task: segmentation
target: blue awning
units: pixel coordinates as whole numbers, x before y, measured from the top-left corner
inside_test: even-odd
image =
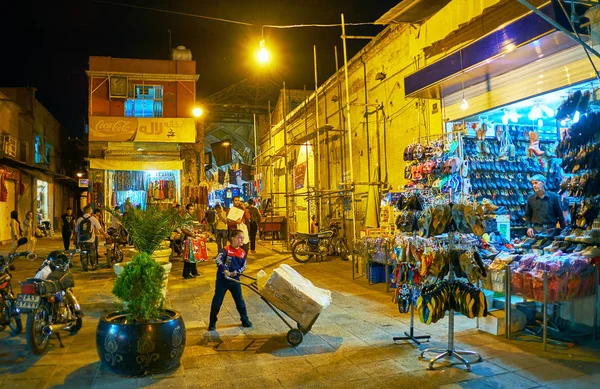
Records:
[[[432,64],[427,66],[404,78],[405,96],[412,97],[439,99],[459,91],[464,88],[475,85],[533,62],[541,58],[557,53],[578,44],[534,13],[529,13]],[[551,3],[539,8],[544,13],[564,25],[563,14],[557,19],[555,6]]]

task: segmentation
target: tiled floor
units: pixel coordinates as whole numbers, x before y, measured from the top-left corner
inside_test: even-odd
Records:
[[[474,321],[457,315],[456,346],[477,351],[483,356],[483,362],[473,364],[471,373],[459,365],[436,364],[436,370],[426,371],[427,361],[418,360],[419,350],[429,347],[447,347],[447,319],[428,326],[415,321],[416,334],[431,334],[431,342],[418,347],[403,342],[393,343],[392,337],[403,334],[409,323],[409,315],[400,315],[382,285],[369,286],[364,279],[351,280],[351,265],[335,259],[321,263],[297,264],[288,256],[274,253],[266,243],[258,248],[258,254],[250,258],[248,275],[288,262],[316,285],[332,290],[333,304],[323,312],[302,344],[293,349],[285,341],[286,326],[257,295],[246,289],[244,293],[253,329],[239,328],[239,320],[232,298],[226,297],[215,333],[207,333],[206,328],[214,284],[215,268],[212,262],[199,265],[201,277],[191,280],[180,279],[182,263],[175,263],[169,278],[168,305],[181,312],[187,327],[187,343],[181,366],[174,371],[152,377],[132,378],[115,376],[100,365],[95,345],[95,328],[99,317],[117,308],[117,301],[110,292],[114,281],[114,273],[110,268],[87,274],[75,267],[76,293],[86,314],[82,330],[76,336],[63,336],[64,349],[53,338],[50,350],[43,356],[34,356],[28,351],[23,334],[12,339],[6,330],[0,334],[0,388],[162,388],[268,388],[272,387],[385,388],[389,387],[430,388],[531,388],[545,386],[555,388],[600,388],[600,343],[583,337],[577,346],[564,350],[550,348],[544,353],[540,342],[510,341],[478,331]],[[20,260],[14,273],[16,281],[33,275],[39,263]],[[40,252],[61,246],[58,239],[51,238],[39,241]]]

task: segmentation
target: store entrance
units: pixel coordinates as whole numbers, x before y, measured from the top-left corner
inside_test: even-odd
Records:
[[[50,222],[49,218],[48,183],[41,180],[36,180],[37,190],[37,195],[36,199],[37,205],[37,212],[36,216],[38,225],[49,224]]]
[[[124,205],[129,200],[133,207],[145,209],[150,205],[157,206],[162,209],[167,209],[180,199],[180,171],[176,170],[149,170],[147,171],[112,171],[108,173],[108,181],[112,208],[119,205],[121,212],[124,212]]]

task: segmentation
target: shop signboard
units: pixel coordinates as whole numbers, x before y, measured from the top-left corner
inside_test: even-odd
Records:
[[[85,188],[89,187],[89,179],[79,179],[78,186],[80,188]]]
[[[300,189],[304,187],[305,176],[307,165],[306,161],[294,167],[294,185],[295,189]]]
[[[111,117],[89,116],[89,141],[116,142],[159,142],[182,143],[195,143],[196,137],[195,118],[143,118],[121,117]]]
[[[21,177],[21,174],[19,170],[5,165],[0,165],[0,175],[4,175],[4,178],[7,179],[16,181],[20,181]]]

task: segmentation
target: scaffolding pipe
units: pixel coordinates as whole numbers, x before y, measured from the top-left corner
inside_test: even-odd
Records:
[[[317,61],[316,46],[317,45],[313,45],[314,68],[315,88],[315,125],[317,130],[316,133],[316,152],[315,179],[315,186],[317,193],[321,190],[320,179],[320,158],[321,160],[319,131],[320,127],[319,120],[319,111],[318,84]],[[319,199],[318,203],[317,216],[318,223],[321,227],[321,217],[322,203]],[[310,231],[310,215],[309,218],[309,233]]]
[[[285,211],[286,221],[286,249],[289,249],[289,235],[290,230],[289,209],[289,197],[287,194],[290,194],[289,187],[288,155],[287,132],[287,106],[286,89],[286,85],[283,81],[283,104],[282,108],[283,112],[283,120],[284,142],[285,152],[284,156],[285,182],[285,190],[286,194],[285,198],[286,207]]]
[[[344,59],[344,67],[346,98],[346,104],[348,132],[349,159],[350,165],[350,181],[352,184],[354,180],[353,161],[353,148],[351,132],[352,132],[350,104],[349,80],[348,67],[347,50],[344,15],[342,12],[341,17]],[[352,225],[352,244],[353,246],[356,239],[356,219],[355,210],[354,197],[353,195],[351,201]]]

